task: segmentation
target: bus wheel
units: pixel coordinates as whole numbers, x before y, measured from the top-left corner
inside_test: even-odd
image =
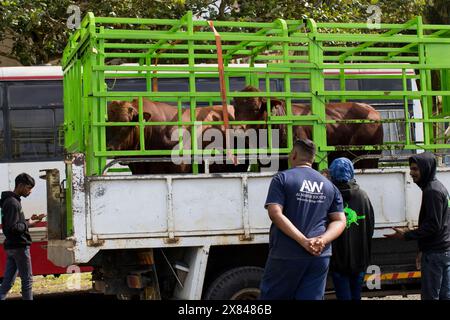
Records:
[[[243,267],[233,268],[220,275],[209,287],[205,296],[205,299],[210,300],[254,300],[258,299],[260,292],[259,286],[262,278],[264,269],[259,267],[249,266],[245,266]]]

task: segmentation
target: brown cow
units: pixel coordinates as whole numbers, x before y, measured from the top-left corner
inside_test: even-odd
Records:
[[[331,146],[344,145],[377,145],[383,143],[383,131],[381,123],[359,124],[327,124],[327,144]],[[362,103],[349,102],[347,103],[328,103],[326,106],[326,118],[334,120],[343,120],[358,119],[373,120],[377,121],[382,120],[379,112],[369,105]],[[267,120],[267,100],[259,97],[249,97],[247,98],[235,98],[235,117],[236,121],[248,121]],[[330,152],[328,159],[329,164],[336,158],[344,156],[351,159],[364,154],[381,154],[381,151],[352,151],[342,151]],[[282,116],[287,114],[286,109],[285,101],[277,99],[270,98],[272,115]],[[308,138],[312,139],[312,126],[293,126],[293,133],[294,139]],[[311,109],[309,105],[292,103],[292,115],[307,115],[311,113]],[[287,125],[273,125],[272,128],[279,129],[280,146],[287,146]],[[378,168],[378,159],[373,160],[363,160],[356,162],[355,168]],[[257,129],[267,128],[266,124],[262,125],[254,125],[240,126],[245,130],[252,128]],[[242,92],[259,92],[259,90],[251,86],[247,86]]]
[[[179,143],[177,131],[178,125],[145,126],[144,132],[145,150],[174,150]],[[139,126],[115,126],[113,127],[107,127],[107,146],[108,150],[140,150],[140,135]],[[153,174],[176,173],[188,173],[192,171],[192,165],[183,163],[177,164],[170,161],[166,162],[138,162],[129,164],[130,169],[133,174]],[[143,116],[145,121],[160,122],[176,122],[178,119],[178,110],[175,106],[160,102],[155,102],[144,98],[143,101]],[[138,122],[138,100],[136,99],[131,102],[125,101],[112,101],[108,106],[108,121],[113,122]],[[222,106],[213,106],[209,107],[202,107],[196,108],[196,120],[204,122],[223,121],[223,117]],[[205,148],[208,144],[208,141],[203,141],[202,137],[212,128],[217,129],[216,133],[220,133],[223,140],[221,145],[225,147],[225,129],[223,125],[202,125],[197,128],[197,136],[200,141],[199,147]],[[230,164],[213,164],[210,165],[210,172],[239,172],[246,171],[247,167],[242,165],[235,166]],[[186,138],[186,132],[191,133],[191,126],[183,126],[184,132],[184,136],[183,141],[185,150],[190,148],[190,139]],[[190,121],[190,109],[184,109],[182,113],[182,120],[186,122]],[[230,121],[234,119],[234,107],[229,104],[228,109]],[[202,163],[199,167],[200,172],[204,172],[204,167]],[[170,160],[170,156],[167,156],[168,160]]]

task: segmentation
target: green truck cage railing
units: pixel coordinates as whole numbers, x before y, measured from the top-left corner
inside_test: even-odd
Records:
[[[313,138],[318,147],[319,169],[327,167],[326,153],[337,150],[410,150],[423,149],[436,151],[442,149],[448,150],[449,146],[440,132],[448,125],[450,114],[450,25],[423,25],[421,16],[402,24],[382,24],[379,30],[370,29],[365,23],[317,23],[311,19],[300,21],[278,19],[268,23],[224,21],[213,21],[221,37],[223,53],[227,103],[231,104],[234,97],[276,97],[286,100],[287,116],[269,116],[267,121],[253,121],[252,124],[267,124],[270,132],[273,125],[284,124],[288,127],[287,145],[276,147],[269,140],[267,148],[244,150],[233,149],[231,153],[260,154],[288,154],[293,144],[293,125],[307,125],[312,127]],[[159,125],[196,126],[195,108],[199,103],[220,104],[220,92],[201,92],[196,90],[196,80],[200,77],[218,78],[217,51],[214,34],[207,21],[194,20],[191,11],[178,20],[95,17],[92,13],[88,13],[81,23],[81,28],[71,36],[63,55],[65,123],[65,148],[68,153],[85,152],[87,175],[101,175],[108,158],[132,156],[170,156],[173,150],[145,150],[144,126]],[[325,118],[325,104],[330,101],[342,101],[359,99],[382,100],[401,100],[404,105],[404,117],[397,121],[404,127],[405,137],[403,141],[388,141],[382,145],[360,146],[327,146],[326,125],[338,122]],[[140,150],[110,151],[106,148],[106,126],[138,125],[140,129]],[[171,103],[179,108],[179,121],[167,123],[145,122],[142,115],[143,98]],[[113,100],[130,100],[139,98],[139,123],[116,123],[107,121],[107,103]],[[346,90],[346,79],[397,79],[402,82],[403,90],[391,91]],[[146,91],[111,91],[104,81],[138,77],[145,80]],[[188,91],[166,92],[152,90],[152,80],[165,78],[188,79],[189,87]],[[259,86],[261,80],[265,84],[265,90],[259,93],[230,91],[230,79],[234,77],[243,77],[248,85]],[[305,116],[292,115],[291,105],[296,99],[311,103],[312,114]],[[201,150],[197,144],[196,130],[192,130],[192,141],[190,150],[180,150],[180,155],[210,155],[212,150]],[[422,119],[410,116],[409,102],[420,99],[423,115]],[[296,92],[290,89],[294,79],[307,79],[310,89],[305,92]],[[412,125],[423,123],[423,141],[416,141],[411,133]],[[279,79],[283,84],[283,91],[271,92],[270,79]],[[191,119],[187,123],[181,120],[182,104],[189,105]],[[326,90],[325,79],[339,80],[339,90]],[[440,88],[432,88],[432,71],[438,71],[440,78]],[[370,70],[383,72],[368,74],[353,74],[351,70]],[[417,81],[419,90],[414,91],[406,85],[409,80]],[[436,96],[442,96],[442,104],[437,108],[433,103]],[[124,59],[128,64],[113,65],[114,59]],[[354,123],[369,123],[362,120],[347,120]],[[247,64],[237,65],[237,60],[245,60]],[[247,123],[231,121],[230,126]],[[399,74],[390,74],[389,70],[400,70]],[[209,122],[204,124],[219,125],[223,122]],[[194,172],[198,172],[198,167],[194,164]]]

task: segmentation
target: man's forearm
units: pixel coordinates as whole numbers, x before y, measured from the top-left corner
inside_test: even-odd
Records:
[[[269,208],[269,216],[273,223],[284,233],[288,236],[293,239],[301,245],[306,239],[302,232],[298,230],[295,226],[282,212],[280,206],[275,208]]]
[[[37,225],[39,221],[33,220],[29,220],[31,219],[27,220],[27,224],[28,228],[32,228],[36,226]]]
[[[428,223],[424,223],[421,225],[416,229],[410,230],[404,232],[404,239],[407,240],[416,240],[426,238],[436,233],[439,229],[439,228],[434,225]]]
[[[326,231],[321,237],[327,244],[333,241],[340,236],[345,229],[346,225],[346,222],[341,220],[334,220],[336,221],[331,221],[328,226]]]
[[[274,224],[284,233],[288,236],[295,240],[296,242],[301,243],[305,240],[306,240],[306,238],[292,223],[287,217],[282,214],[278,214],[273,217],[274,218],[271,217]]]

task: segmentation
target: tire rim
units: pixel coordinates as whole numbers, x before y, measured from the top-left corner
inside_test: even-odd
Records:
[[[257,300],[260,294],[260,290],[257,288],[247,288],[240,290],[231,296],[230,300]]]

